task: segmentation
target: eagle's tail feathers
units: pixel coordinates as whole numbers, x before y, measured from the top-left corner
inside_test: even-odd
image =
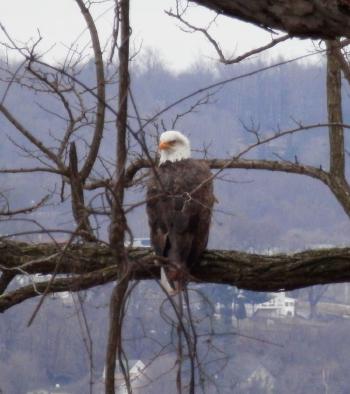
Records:
[[[161,271],[160,280],[162,288],[166,291],[168,295],[172,296],[177,294],[179,291],[179,287],[178,283],[174,281],[170,281],[167,276],[165,269],[162,267],[161,266]]]

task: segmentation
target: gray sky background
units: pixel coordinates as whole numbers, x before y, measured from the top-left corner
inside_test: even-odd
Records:
[[[43,39],[39,49],[45,51],[51,48],[46,56],[52,60],[62,60],[68,48],[76,39],[80,49],[89,43],[89,35],[85,29],[84,20],[74,0],[2,0],[0,7],[0,21],[12,36],[26,43],[30,37],[38,38],[38,29]],[[133,45],[135,50],[141,48],[141,54],[152,48],[173,71],[180,71],[199,61],[207,61],[218,58],[213,50],[200,33],[188,34],[182,32],[177,21],[164,13],[164,9],[169,9],[175,5],[175,0],[131,0],[131,21],[133,28]],[[261,45],[268,43],[271,38],[271,34],[252,25],[220,16],[211,31],[218,40],[227,55],[237,55]],[[111,2],[103,2],[93,6],[93,13],[97,21],[102,43],[107,46],[111,32],[113,16],[113,8]],[[270,50],[264,57],[274,58],[281,55],[289,57],[300,55],[313,48],[310,40],[303,40],[293,39],[291,42],[279,45],[277,49]],[[192,4],[190,12],[191,23],[205,26],[215,14],[201,7]],[[3,32],[0,32],[0,41],[4,40]]]

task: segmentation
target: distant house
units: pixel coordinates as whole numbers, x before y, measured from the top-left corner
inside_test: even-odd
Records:
[[[133,247],[143,247],[150,248],[151,246],[151,242],[150,238],[134,238],[132,244]],[[131,241],[126,239],[125,244],[126,247],[131,246]]]
[[[295,298],[287,297],[283,291],[279,293],[274,293],[271,299],[263,303],[247,307],[247,312],[249,316],[255,315],[271,317],[281,317],[279,318],[288,317],[295,317],[296,302]]]
[[[231,392],[239,394],[255,393],[274,394],[276,393],[276,379],[271,369],[274,369],[266,359],[263,363],[259,359],[256,354],[244,352],[238,356],[233,358],[228,365],[226,370],[223,370],[221,378],[225,383],[230,382],[231,386]]]
[[[160,354],[158,356],[144,362],[140,360],[128,360],[131,385],[133,394],[165,394],[169,393],[169,387],[176,387],[177,371],[177,354],[172,352],[168,353]],[[116,394],[126,394],[127,392],[119,366],[117,364],[115,377],[116,383]],[[94,387],[94,394],[105,394],[105,372],[103,372],[102,378]]]
[[[140,360],[139,360],[134,363],[129,372],[131,379],[134,378],[138,377],[142,372],[145,368],[145,364]]]
[[[245,381],[239,384],[239,389],[245,392],[254,392],[254,390],[260,390],[267,394],[274,393],[276,379],[273,376],[264,366],[260,365],[247,377]]]

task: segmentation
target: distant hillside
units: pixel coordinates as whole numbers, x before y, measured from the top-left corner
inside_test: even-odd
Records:
[[[325,244],[340,245],[347,243],[350,235],[350,223],[335,199],[322,184],[302,176],[290,175],[260,171],[228,170],[216,180],[215,188],[218,201],[215,212],[210,242],[211,247],[264,250],[271,248],[293,250]],[[306,65],[293,63],[247,78],[242,78],[210,92],[209,103],[198,106],[194,112],[180,117],[174,127],[183,131],[190,137],[195,156],[202,157],[201,151],[205,146],[209,157],[229,157],[254,141],[254,136],[246,131],[245,127],[258,129],[264,135],[294,127],[297,121],[306,124],[324,122],[326,118],[325,81],[325,71],[323,65]],[[177,75],[171,73],[157,60],[147,62],[141,67],[135,66],[132,73],[132,86],[141,117],[147,118],[177,99],[199,88],[230,77],[243,75],[264,65],[260,63],[239,64],[233,67],[219,67],[213,72],[197,67]],[[58,204],[61,181],[57,176],[44,174],[19,175],[1,175],[1,187],[9,197],[14,207],[25,205],[50,191],[56,191],[55,203],[44,212],[33,216],[44,225],[70,229],[69,201],[64,205]],[[59,114],[62,109],[58,102],[42,98],[20,86],[13,85],[5,102],[17,116],[49,144],[56,144],[52,136],[63,128],[64,120],[42,109],[49,107],[51,111]],[[290,160],[326,167],[328,146],[326,129],[306,131],[278,140],[253,152],[249,157]],[[28,167],[35,164],[30,156],[23,154],[9,139],[28,148],[28,144],[0,115],[0,167]],[[176,106],[155,122],[158,128],[171,128],[177,114],[184,114],[201,98],[205,98],[206,92]],[[143,205],[129,214],[135,237],[148,237],[148,228]],[[113,129],[110,125],[103,140],[102,157],[112,160],[114,152]],[[0,223],[0,233],[10,233],[28,225],[22,223]],[[88,65],[80,76],[87,84],[94,84],[93,68]],[[128,201],[143,201],[143,189],[128,192]],[[350,118],[349,97],[344,94],[344,121]],[[155,129],[154,122],[147,128],[150,144],[154,144]],[[78,151],[82,154],[84,150],[84,143],[77,138]],[[100,236],[105,239],[107,226],[100,228]],[[138,148],[131,138],[130,145],[131,150],[137,152]],[[115,90],[110,86],[109,95],[115,95]],[[83,136],[91,131],[81,130]],[[0,84],[3,91],[6,85]]]

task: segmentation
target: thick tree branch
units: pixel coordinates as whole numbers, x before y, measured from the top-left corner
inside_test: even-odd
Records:
[[[69,158],[70,176],[71,198],[72,212],[77,225],[80,229],[79,234],[84,240],[89,241],[87,242],[96,240],[93,234],[93,232],[85,205],[85,202],[83,186],[83,181],[80,176],[78,169],[78,161],[76,147],[74,141],[70,146]]]
[[[328,185],[330,181],[329,174],[320,168],[315,167],[298,163],[267,160],[253,160],[239,159],[235,160],[229,159],[207,159],[206,161],[209,165],[211,169],[249,169],[274,171],[278,171],[303,175],[306,175],[319,180]],[[140,159],[131,163],[127,169],[125,176],[126,182],[127,185],[131,185],[134,178],[137,172],[144,168],[150,168],[151,166],[150,162],[145,159]],[[106,181],[99,185],[105,187]]]
[[[28,285],[16,290],[7,293],[0,296],[0,313],[1,313],[14,306],[28,299],[38,296],[42,296],[50,285],[49,293],[52,293],[66,291],[78,291],[104,284],[117,278],[116,272],[113,267],[103,269],[71,278],[56,278],[51,284],[47,281],[40,282],[33,285]]]
[[[330,149],[329,156],[330,160],[329,177],[329,184],[330,189],[350,218],[350,188],[345,175],[345,160],[344,137],[344,128],[342,124],[343,119],[342,112],[341,79],[341,64],[343,57],[340,50],[341,43],[337,40],[326,42],[327,50],[327,107],[329,126],[329,145]]]
[[[350,248],[334,248],[330,249],[310,250],[293,254],[281,254],[272,256],[253,254],[236,251],[226,251],[212,250],[205,253],[199,265],[192,273],[191,281],[211,283],[227,284],[255,291],[269,291],[290,290],[320,284],[340,283],[350,281]],[[34,245],[16,242],[0,243],[0,269],[6,273],[48,274],[53,272],[60,258],[60,263],[57,270],[57,274],[68,274],[73,276],[68,278],[56,278],[50,287],[50,292],[65,291],[76,291],[93,287],[117,280],[120,271],[118,264],[113,258],[112,250],[106,246],[99,244],[72,245],[62,256],[56,244],[42,244]],[[159,266],[151,249],[141,248],[135,248],[128,251],[128,257],[130,261],[131,277],[135,279],[157,279],[159,275]],[[5,310],[25,299],[39,295],[31,285],[0,296],[0,312]],[[39,293],[41,288],[36,286]],[[46,285],[40,285],[44,289]]]
[[[4,293],[8,286],[14,278],[16,275],[17,274],[13,271],[6,271],[2,273],[0,279],[0,294]]]
[[[241,159],[237,160],[223,159],[212,159],[208,160],[209,164],[212,169],[219,169],[223,168],[228,169],[253,169],[257,170],[278,171],[308,176],[319,180],[326,184],[329,182],[329,174],[320,168],[315,167],[298,163],[268,160],[249,160]]]
[[[267,0],[189,0],[209,8],[219,13],[231,17],[237,18],[269,30],[274,29],[283,30],[287,32],[291,35],[304,37],[317,38],[334,38],[342,36],[350,37],[350,5],[348,0],[332,0],[328,1],[320,0],[281,0],[274,2]]]

